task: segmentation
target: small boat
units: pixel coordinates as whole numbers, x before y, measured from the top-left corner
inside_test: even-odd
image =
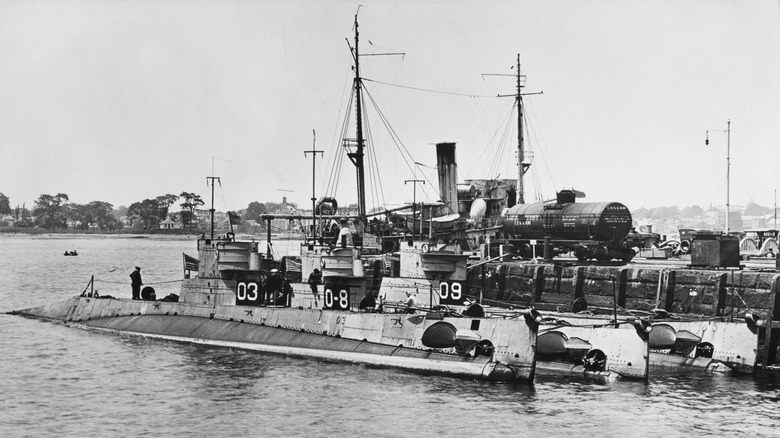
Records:
[[[78,254],[76,250],[72,250],[74,251],[66,251],[64,252],[64,256],[78,256]]]

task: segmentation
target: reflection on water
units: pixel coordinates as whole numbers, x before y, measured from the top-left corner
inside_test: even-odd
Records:
[[[210,436],[393,436],[402,435],[567,436],[584,433],[613,436],[764,436],[778,433],[780,391],[777,381],[703,374],[698,372],[653,373],[648,384],[626,381],[604,383],[569,377],[538,377],[534,385],[482,382],[447,377],[423,376],[405,371],[192,345],[88,330],[2,314],[0,318],[0,374],[0,428],[5,436]],[[101,293],[130,297],[129,273],[135,265],[142,266],[146,284],[181,279],[181,252],[195,253],[193,241],[180,239],[34,238],[22,236],[2,236],[3,255],[0,259],[0,308],[4,311],[46,303],[79,294],[92,274],[99,279]],[[64,249],[78,249],[79,257],[62,257]],[[158,288],[176,291],[176,284],[161,283]]]

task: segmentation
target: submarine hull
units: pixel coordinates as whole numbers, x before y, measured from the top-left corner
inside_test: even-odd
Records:
[[[535,349],[536,329],[521,320],[480,319],[475,323],[476,318],[443,318],[458,329],[467,330],[479,326],[479,337],[491,340],[496,346],[495,352],[489,356],[459,351],[455,348],[433,349],[424,346],[420,340],[426,329],[442,319],[424,319],[420,315],[363,313],[277,307],[211,306],[188,303],[142,301],[108,298],[74,297],[65,301],[13,312],[18,315],[51,320],[87,328],[176,341],[273,353],[401,368],[427,374],[435,374],[503,381],[532,382],[535,370]]]

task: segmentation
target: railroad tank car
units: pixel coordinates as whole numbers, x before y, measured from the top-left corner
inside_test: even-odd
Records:
[[[619,202],[575,203],[575,193],[569,190],[565,190],[558,193],[555,203],[518,204],[510,208],[503,217],[503,229],[508,238],[518,242],[523,256],[530,247],[526,241],[543,239],[549,237],[556,247],[555,254],[571,251],[580,259],[596,258],[602,260],[616,258],[629,261],[633,256],[631,249],[627,247],[624,240],[632,229],[632,217],[627,207]]]

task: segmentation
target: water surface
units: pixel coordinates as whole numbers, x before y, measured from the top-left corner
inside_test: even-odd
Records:
[[[184,344],[74,328],[60,324],[0,314],[0,435],[12,437],[33,436],[411,436],[449,435],[470,436],[658,436],[780,436],[780,390],[776,382],[742,377],[712,376],[697,372],[652,373],[649,382],[597,382],[570,377],[538,378],[534,385],[481,382],[447,377],[423,376],[405,371]],[[182,278],[182,251],[196,256],[195,241],[186,238],[90,236],[12,236],[0,236],[0,312],[25,308],[64,299],[82,292],[93,275],[100,294],[126,298],[131,296],[129,275],[134,266],[141,266],[144,283],[155,287],[158,297],[178,292],[177,280]],[[281,241],[276,244],[280,252],[295,251],[294,244]],[[63,257],[65,250],[78,250],[78,257]]]

